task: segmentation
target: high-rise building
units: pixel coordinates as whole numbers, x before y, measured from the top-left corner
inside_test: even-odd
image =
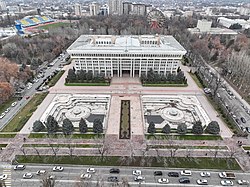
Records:
[[[109,14],[113,14],[122,15],[123,13],[123,7],[122,0],[108,0],[109,12]]]
[[[123,2],[123,14],[127,15],[131,13],[132,9],[132,3],[130,2]]]
[[[5,1],[1,0],[0,1],[0,11],[6,11],[7,9]]]
[[[139,76],[140,78],[142,74],[146,74],[151,69],[156,72],[163,75],[170,73],[177,73],[178,68],[180,65],[181,60],[186,51],[173,36],[161,35],[127,35],[123,36],[113,35],[81,35],[67,50],[72,60],[75,71],[83,70],[95,74],[103,74],[110,77],[116,76],[121,77],[125,74],[128,74],[132,77]]]
[[[90,16],[95,16],[99,14],[100,12],[100,4],[96,2],[93,2],[89,5],[90,9]]]
[[[109,14],[108,11],[108,6],[109,5],[105,4],[100,8],[100,15],[107,16]]]
[[[133,3],[132,6],[132,14],[145,16],[147,14],[146,9],[146,5],[145,4],[137,3]]]
[[[77,16],[81,16],[82,14],[80,13],[82,13],[81,9],[81,5],[79,4],[75,4],[74,7],[76,17]]]

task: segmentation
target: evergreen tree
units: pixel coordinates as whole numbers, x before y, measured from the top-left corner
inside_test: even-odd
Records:
[[[187,132],[187,125],[183,123],[182,123],[180,124],[179,124],[177,128],[177,132],[180,134],[186,134]]]
[[[62,129],[64,135],[67,135],[72,134],[73,130],[74,132],[74,127],[71,121],[67,118],[63,120]]]
[[[86,133],[88,130],[87,124],[85,119],[81,118],[79,124],[79,131],[82,133]]]
[[[47,128],[48,134],[53,134],[57,132],[59,127],[58,124],[58,123],[54,118],[53,116],[49,115],[45,124],[46,128]]]
[[[207,132],[211,134],[219,134],[220,130],[220,127],[217,121],[211,121],[208,125],[206,129]]]
[[[93,123],[93,132],[96,133],[103,133],[103,125],[100,119],[95,119]]]
[[[168,134],[171,132],[171,128],[170,128],[169,124],[167,124],[163,127],[162,132]]]
[[[203,129],[202,125],[200,121],[197,121],[197,122],[193,124],[192,131],[194,134],[203,134]]]
[[[154,122],[151,121],[149,124],[148,129],[148,133],[152,133],[152,134],[156,132],[156,130]]]
[[[33,131],[36,132],[40,132],[45,129],[45,127],[41,121],[39,120],[38,120],[34,122],[33,125]]]

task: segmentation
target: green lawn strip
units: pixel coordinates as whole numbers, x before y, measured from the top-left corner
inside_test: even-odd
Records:
[[[107,82],[103,83],[65,83],[65,86],[108,86],[111,84],[109,83],[105,83]]]
[[[61,70],[63,71],[60,71],[51,79],[47,85],[50,87],[54,86],[64,73],[65,71],[66,70]]]
[[[59,27],[65,27],[66,25],[66,27],[70,25],[70,23],[60,22],[56,22],[58,23],[53,23],[41,26],[35,28],[38,29],[53,29]]]
[[[16,135],[16,133],[9,133],[11,134],[5,133],[0,133],[0,138],[14,138]]]
[[[17,100],[17,98],[11,98],[5,102],[0,104],[0,114],[1,116],[1,112],[2,114],[7,108],[11,106],[11,104]]]
[[[23,156],[25,155],[17,155],[16,160],[20,163],[24,164],[27,163],[60,164],[83,165],[87,165],[110,166],[139,166],[146,167],[150,165],[150,167],[158,167],[179,168],[189,168],[202,169],[207,168],[205,169],[236,170],[242,170],[238,164],[235,159],[225,158],[208,158],[204,157],[195,158],[191,157],[187,158],[181,157],[175,157],[171,158],[167,157],[163,158],[161,157],[155,158],[157,157],[134,157],[133,162],[126,164],[128,162],[122,162],[122,157],[116,156],[103,157],[83,156],[53,156],[46,155],[46,156],[29,155]],[[141,162],[144,160],[146,162]],[[151,164],[148,163],[151,162]]]
[[[43,93],[39,94],[35,94],[34,96],[24,107],[4,128],[2,131],[3,132],[17,132],[21,130],[22,128],[32,115],[33,113],[37,108],[37,106],[41,104],[41,103],[47,95],[49,93]]]
[[[149,148],[154,149],[171,149],[175,148],[182,149],[228,149],[227,146],[178,146],[172,145],[174,146],[164,145],[149,145]]]
[[[217,135],[167,135],[161,134],[155,135],[147,134],[145,135],[147,139],[164,139],[162,140],[166,139],[170,139],[171,141],[171,139],[182,140],[222,140],[221,136]]]
[[[9,144],[0,144],[0,148],[4,148]]]
[[[48,137],[47,133],[31,133],[29,136],[29,138],[63,138],[67,137],[75,139],[86,139],[101,138],[105,135],[102,134],[79,134],[65,135],[61,134],[49,135]]]
[[[148,87],[186,87],[189,85],[187,84],[156,84],[147,83],[143,84],[143,86]]]
[[[101,145],[95,144],[71,144],[73,143],[70,144],[23,144],[23,147],[52,147],[50,146],[57,147],[67,147],[65,148],[69,147],[69,145],[72,147],[77,148],[96,148],[101,147]]]
[[[246,150],[250,150],[250,146],[243,146],[243,149]]]
[[[195,74],[191,73],[189,73],[189,74],[195,82],[199,88],[203,88],[203,86]]]

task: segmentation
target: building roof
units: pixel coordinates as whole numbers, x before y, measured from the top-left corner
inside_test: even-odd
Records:
[[[77,52],[82,51],[86,52],[103,53],[125,53],[123,52],[130,53],[143,53],[147,52],[154,53],[180,53],[185,55],[186,51],[181,45],[173,36],[165,35],[81,35],[66,51]]]

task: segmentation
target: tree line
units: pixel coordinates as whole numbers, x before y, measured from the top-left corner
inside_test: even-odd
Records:
[[[202,125],[203,124],[199,121],[198,121],[193,124],[191,131],[194,134],[202,134],[205,132],[211,134],[219,134],[220,132],[220,128],[218,122],[214,121],[211,121],[208,125],[208,126],[204,128]],[[187,125],[184,123],[179,123],[177,127],[177,133],[180,134],[184,135],[185,134],[188,132]],[[149,124],[147,131],[148,133],[153,134],[157,132],[156,130],[155,123],[151,121]],[[171,132],[171,128],[169,124],[167,124],[161,129],[161,133],[168,134],[172,133]]]
[[[141,80],[142,84],[187,84],[187,79],[185,77],[183,72],[179,69],[178,68],[177,74],[171,73],[167,73],[166,75],[160,74],[159,74],[151,69],[146,73],[148,74],[143,73],[141,77]]]
[[[33,124],[33,131],[36,132],[41,132],[45,130],[47,130],[47,132],[49,135],[58,133],[60,128],[58,124],[58,123],[53,116],[49,115],[45,123],[44,123],[39,120],[35,121]],[[72,122],[67,118],[66,117],[63,121],[61,129],[64,135],[68,135],[73,134],[73,133],[75,129]],[[103,125],[101,120],[97,118],[93,122],[93,132],[99,134],[99,133],[103,133]],[[89,130],[85,119],[81,118],[79,122],[79,132],[82,133],[87,133]]]
[[[67,83],[110,83],[110,79],[105,77],[104,74],[95,74],[93,75],[92,71],[88,71],[80,70],[76,72],[74,69],[69,69],[68,74],[65,81]]]

